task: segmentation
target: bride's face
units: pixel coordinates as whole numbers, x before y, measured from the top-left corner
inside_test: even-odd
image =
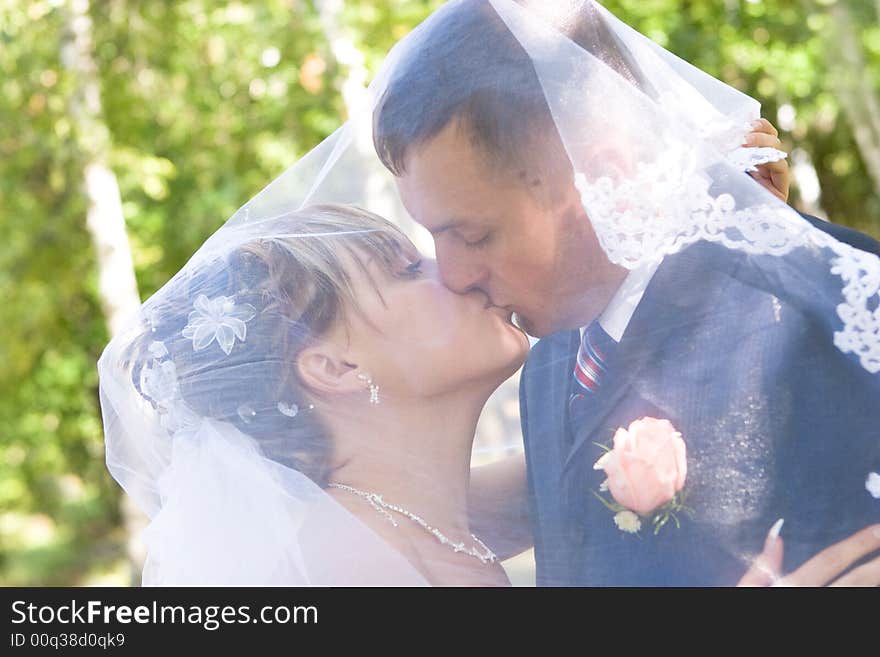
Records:
[[[360,368],[369,373],[380,388],[382,400],[422,398],[471,390],[489,393],[521,366],[529,351],[529,341],[525,334],[511,322],[511,312],[491,304],[484,293],[477,291],[461,294],[450,291],[441,281],[436,262],[420,256],[412,245],[406,245],[399,276],[391,276],[367,256],[364,262],[368,274],[358,268],[352,273],[360,313],[348,313],[350,349]]]

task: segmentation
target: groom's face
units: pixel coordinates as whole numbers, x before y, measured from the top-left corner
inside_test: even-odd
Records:
[[[541,172],[523,167],[499,172],[453,123],[431,140],[415,149],[407,156],[405,173],[396,180],[402,201],[412,217],[432,233],[442,281],[454,292],[465,293],[477,289],[487,294],[492,303],[514,312],[518,322],[530,335],[540,337],[562,329],[572,329],[584,325],[599,312],[619,281],[599,246],[573,185],[569,181],[549,180]]]

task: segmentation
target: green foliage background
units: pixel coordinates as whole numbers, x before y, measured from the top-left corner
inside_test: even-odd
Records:
[[[108,337],[97,290],[95,258],[85,223],[86,202],[81,189],[90,135],[80,135],[71,116],[71,95],[77,83],[60,58],[66,26],[66,0],[0,0],[0,399],[0,584],[55,585],[128,582],[117,487],[105,470],[95,364]],[[303,0],[263,0],[251,3],[214,0],[92,0],[90,12],[110,166],[118,178],[141,297],[145,299],[164,283],[238,206],[342,123],[345,112],[339,88],[346,71],[335,63],[314,2]],[[607,0],[606,6],[627,22],[687,60],[758,98],[774,123],[780,106],[793,105],[797,120],[785,143],[810,153],[822,187],[822,205],[832,219],[880,237],[880,197],[834,91],[837,75],[832,10],[835,1],[740,0]],[[436,0],[351,0],[338,18],[375,71],[389,47],[441,3]],[[863,93],[876,94],[880,71],[880,1],[838,0],[850,11],[870,81]],[[798,188],[793,189],[792,204],[799,205]]]

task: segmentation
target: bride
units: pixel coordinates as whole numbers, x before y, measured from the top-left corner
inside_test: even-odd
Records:
[[[145,535],[150,554],[144,580],[146,584],[243,583],[509,585],[496,553],[470,528],[468,494],[472,445],[480,412],[492,392],[521,366],[530,348],[527,336],[511,322],[511,313],[490,305],[483,293],[455,294],[441,284],[434,261],[424,258],[399,228],[373,214],[350,206],[321,204],[262,223],[258,236],[232,242],[217,256],[190,265],[186,277],[176,277],[148,309],[149,322],[128,341],[123,362],[110,363],[111,349],[101,358],[105,418],[125,410],[108,385],[107,367],[124,365],[142,398],[154,406],[164,427],[171,428],[171,473],[156,485],[163,504]],[[108,464],[126,485],[131,462],[122,463],[140,437],[108,422]],[[294,521],[277,531],[300,532],[291,551],[304,554],[296,568],[285,567],[290,541],[271,547],[272,527],[293,515]],[[238,551],[247,534],[257,539],[247,552]],[[309,511],[288,509],[310,499]],[[216,453],[231,448],[225,463]],[[194,442],[202,449],[187,457]],[[511,479],[511,501],[518,497]]]

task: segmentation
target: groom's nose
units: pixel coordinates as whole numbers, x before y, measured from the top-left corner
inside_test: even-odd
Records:
[[[486,286],[488,279],[488,270],[484,264],[459,252],[454,251],[448,249],[437,249],[437,261],[442,282],[448,288],[454,292],[462,294],[478,289],[488,294]]]

